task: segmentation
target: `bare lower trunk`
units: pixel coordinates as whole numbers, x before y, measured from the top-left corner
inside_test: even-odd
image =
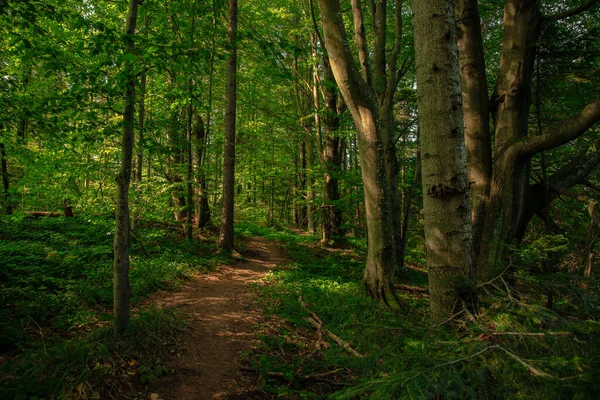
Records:
[[[415,40],[417,87],[421,141],[424,226],[426,240],[431,317],[433,324],[442,321],[450,316],[471,291],[468,281],[472,274],[473,259],[472,254],[472,233],[460,84],[459,66],[457,53],[453,4],[452,0],[413,0],[413,24]]]
[[[323,213],[323,230],[322,241],[326,246],[337,247],[342,244],[343,238],[343,233],[341,229],[342,221],[342,211],[339,205],[340,196],[338,175],[340,171],[340,139],[338,135],[339,125],[338,94],[336,89],[334,77],[328,62],[326,62],[324,68],[325,85],[324,89],[325,97],[325,115],[323,122],[325,133],[325,142],[323,150],[324,186],[325,203]]]
[[[8,215],[12,214],[12,206],[10,196],[10,183],[8,171],[6,149],[4,143],[0,143],[1,172],[2,178],[3,188],[4,194],[3,194],[6,212]],[[2,131],[4,127],[0,126],[0,131]]]
[[[408,238],[408,232],[411,215],[412,206],[415,190],[421,179],[421,168],[420,151],[417,152],[413,177],[411,184],[404,200],[403,215],[401,232],[399,242],[400,240],[400,251],[397,255],[398,259],[397,263],[399,267],[403,267],[406,253],[406,246]]]
[[[198,196],[197,225],[200,229],[209,225],[211,216],[208,199],[205,165],[206,155],[206,132],[204,128],[204,122],[201,116],[196,116],[196,122],[194,127],[195,131],[197,159],[197,179],[199,190]]]
[[[130,262],[129,258],[130,238],[129,196],[129,188],[131,176],[133,148],[135,91],[135,74],[133,65],[127,63],[125,67],[127,78],[125,104],[123,119],[122,152],[120,171],[116,178],[117,184],[116,215],[116,226],[113,249],[114,255],[113,272],[114,270],[113,295],[114,302],[113,306],[115,323],[114,328],[116,335],[121,334],[128,326],[130,315],[129,305],[131,289],[129,279],[129,272]],[[137,17],[138,0],[130,0],[126,32],[128,37],[127,53],[131,54],[135,50],[132,38],[135,32]]]
[[[147,71],[145,65],[141,75],[139,90],[139,101],[138,122],[137,161],[136,174],[137,174],[136,178],[137,182],[141,182],[143,175],[143,147],[145,131],[145,101],[147,77]],[[148,38],[148,11],[147,6],[144,15],[144,37]]]
[[[186,182],[187,186],[186,213],[188,217],[186,221],[186,238],[191,241],[193,234],[193,222],[192,217],[194,213],[194,201],[193,178],[194,177],[193,170],[193,136],[192,132],[193,110],[191,94],[192,94],[192,84],[190,80],[189,84],[190,98],[190,103],[188,109],[186,144],[187,167]]]
[[[478,254],[483,232],[485,210],[490,191],[490,183],[492,175],[492,158],[489,119],[489,99],[487,89],[483,48],[480,19],[476,0],[455,0],[455,9],[462,92],[467,161],[470,187],[474,253]]]
[[[221,225],[219,241],[219,247],[227,251],[234,251],[234,201],[235,179],[234,175],[235,161],[235,147],[236,113],[237,87],[236,81],[237,67],[237,47],[236,43],[237,25],[237,13],[238,11],[237,0],[229,0],[229,12],[228,41],[231,51],[228,61],[227,69],[226,90],[226,96],[227,100],[225,122],[225,145],[223,179],[223,199]]]

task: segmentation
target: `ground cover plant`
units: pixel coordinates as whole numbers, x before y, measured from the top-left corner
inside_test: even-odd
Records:
[[[155,379],[163,373],[159,360],[175,348],[178,333],[184,326],[183,317],[164,310],[154,310],[143,302],[148,295],[160,289],[173,290],[192,275],[211,271],[218,261],[228,259],[218,255],[210,242],[182,240],[182,229],[140,222],[132,248],[133,305],[135,309],[133,326],[122,342],[115,340],[110,333],[112,314],[112,234],[115,220],[109,217],[47,218],[32,219],[21,215],[20,219],[3,217],[0,232],[0,258],[2,262],[0,273],[0,349],[2,356],[0,398],[59,397],[77,392],[89,395],[116,395],[131,372],[140,380]]]
[[[430,398],[462,399],[467,398],[591,398],[599,388],[595,375],[599,364],[600,326],[596,321],[600,315],[590,296],[598,296],[597,289],[588,290],[578,287],[573,276],[554,275],[552,289],[563,306],[550,310],[544,306],[544,299],[534,295],[539,289],[524,268],[515,274],[505,274],[480,288],[484,292],[477,316],[464,309],[443,324],[431,326],[427,315],[428,298],[423,269],[416,265],[408,265],[398,286],[403,312],[397,314],[378,306],[363,293],[360,249],[338,251],[326,250],[317,245],[314,237],[266,231],[266,236],[280,239],[290,258],[290,263],[273,271],[264,285],[257,285],[269,317],[261,335],[262,345],[246,359],[253,369],[262,375],[264,387],[274,393],[311,398]],[[355,350],[355,354],[326,335],[324,329],[332,331]],[[321,330],[308,320],[316,315],[322,322]]]

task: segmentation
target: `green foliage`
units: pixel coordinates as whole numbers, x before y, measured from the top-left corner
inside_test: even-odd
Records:
[[[51,343],[41,342],[28,347],[21,354],[0,367],[0,398],[23,400],[34,398],[64,398],[75,394],[84,398],[119,397],[123,395],[122,388],[124,382],[134,376],[138,376],[142,382],[148,382],[168,371],[161,364],[165,357],[175,349],[184,327],[180,316],[165,310],[150,309],[133,317],[126,333],[118,340],[114,338],[111,326],[105,326],[86,334],[69,339],[55,339]]]
[[[114,219],[98,217],[29,219],[22,216],[2,217],[0,228],[0,350],[11,355],[0,367],[0,398],[27,399],[34,396],[60,398],[74,392],[91,396],[98,394],[116,396],[126,380],[138,375],[143,382],[150,382],[166,372],[160,361],[175,347],[177,334],[183,329],[181,317],[164,310],[146,310],[135,315],[127,332],[119,341],[113,339],[111,326],[112,284],[112,247]],[[174,289],[192,274],[212,270],[218,261],[228,261],[219,255],[215,243],[183,240],[181,228],[147,222],[133,232],[131,258],[132,302],[138,306],[148,294],[159,289]]]
[[[304,238],[284,234],[283,244],[292,261],[269,274],[266,284],[258,286],[268,317],[261,331],[262,348],[248,358],[256,370],[262,373],[265,389],[274,393],[311,398],[351,399],[364,396],[372,399],[409,398],[485,399],[500,398],[590,398],[600,388],[594,378],[600,347],[600,326],[594,322],[600,315],[575,313],[574,308],[583,307],[583,303],[559,313],[540,306],[537,298],[514,299],[494,286],[485,286],[479,315],[475,319],[466,310],[445,325],[432,327],[429,323],[427,296],[418,291],[400,290],[399,297],[408,310],[395,315],[365,296],[361,281],[364,264],[360,251],[325,251]],[[323,339],[328,343],[316,350],[318,339],[315,327],[305,319],[311,315],[299,302],[300,296],[323,322],[324,326],[340,337],[365,357],[361,358],[352,355],[323,334]],[[409,268],[402,273],[402,284],[423,289],[423,273]],[[304,380],[309,375],[338,371],[321,380]],[[543,242],[553,248],[560,248],[562,240]],[[517,275],[515,285],[523,286],[527,282]],[[510,295],[517,296],[514,287]]]

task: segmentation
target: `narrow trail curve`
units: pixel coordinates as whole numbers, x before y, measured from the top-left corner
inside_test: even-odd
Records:
[[[177,309],[188,315],[190,328],[184,339],[184,350],[167,362],[167,367],[176,371],[173,375],[161,377],[158,382],[148,388],[150,393],[155,393],[153,397],[166,400],[242,399],[255,397],[249,393],[245,393],[241,381],[242,373],[239,368],[240,355],[255,343],[254,328],[260,316],[249,290],[249,284],[263,278],[269,270],[284,262],[285,258],[277,243],[263,238],[244,238],[243,243],[244,248],[243,255],[245,260],[233,262],[231,266],[223,266],[213,273],[195,278],[184,286],[180,291],[166,294],[157,301],[157,306]]]

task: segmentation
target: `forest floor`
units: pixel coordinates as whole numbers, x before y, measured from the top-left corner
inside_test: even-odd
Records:
[[[273,268],[286,261],[283,253],[276,242],[263,238],[243,238],[242,259],[234,261],[231,265],[219,267],[216,271],[206,275],[198,275],[176,292],[162,292],[152,299],[156,306],[174,309],[188,316],[188,333],[183,340],[183,350],[173,355],[166,363],[166,367],[175,373],[162,377],[155,383],[146,388],[145,398],[156,399],[196,399],[245,399],[270,397],[256,387],[255,383],[245,377],[240,364],[241,355],[250,349],[255,342],[255,327],[261,319],[261,311],[251,290],[251,284],[260,280]]]

